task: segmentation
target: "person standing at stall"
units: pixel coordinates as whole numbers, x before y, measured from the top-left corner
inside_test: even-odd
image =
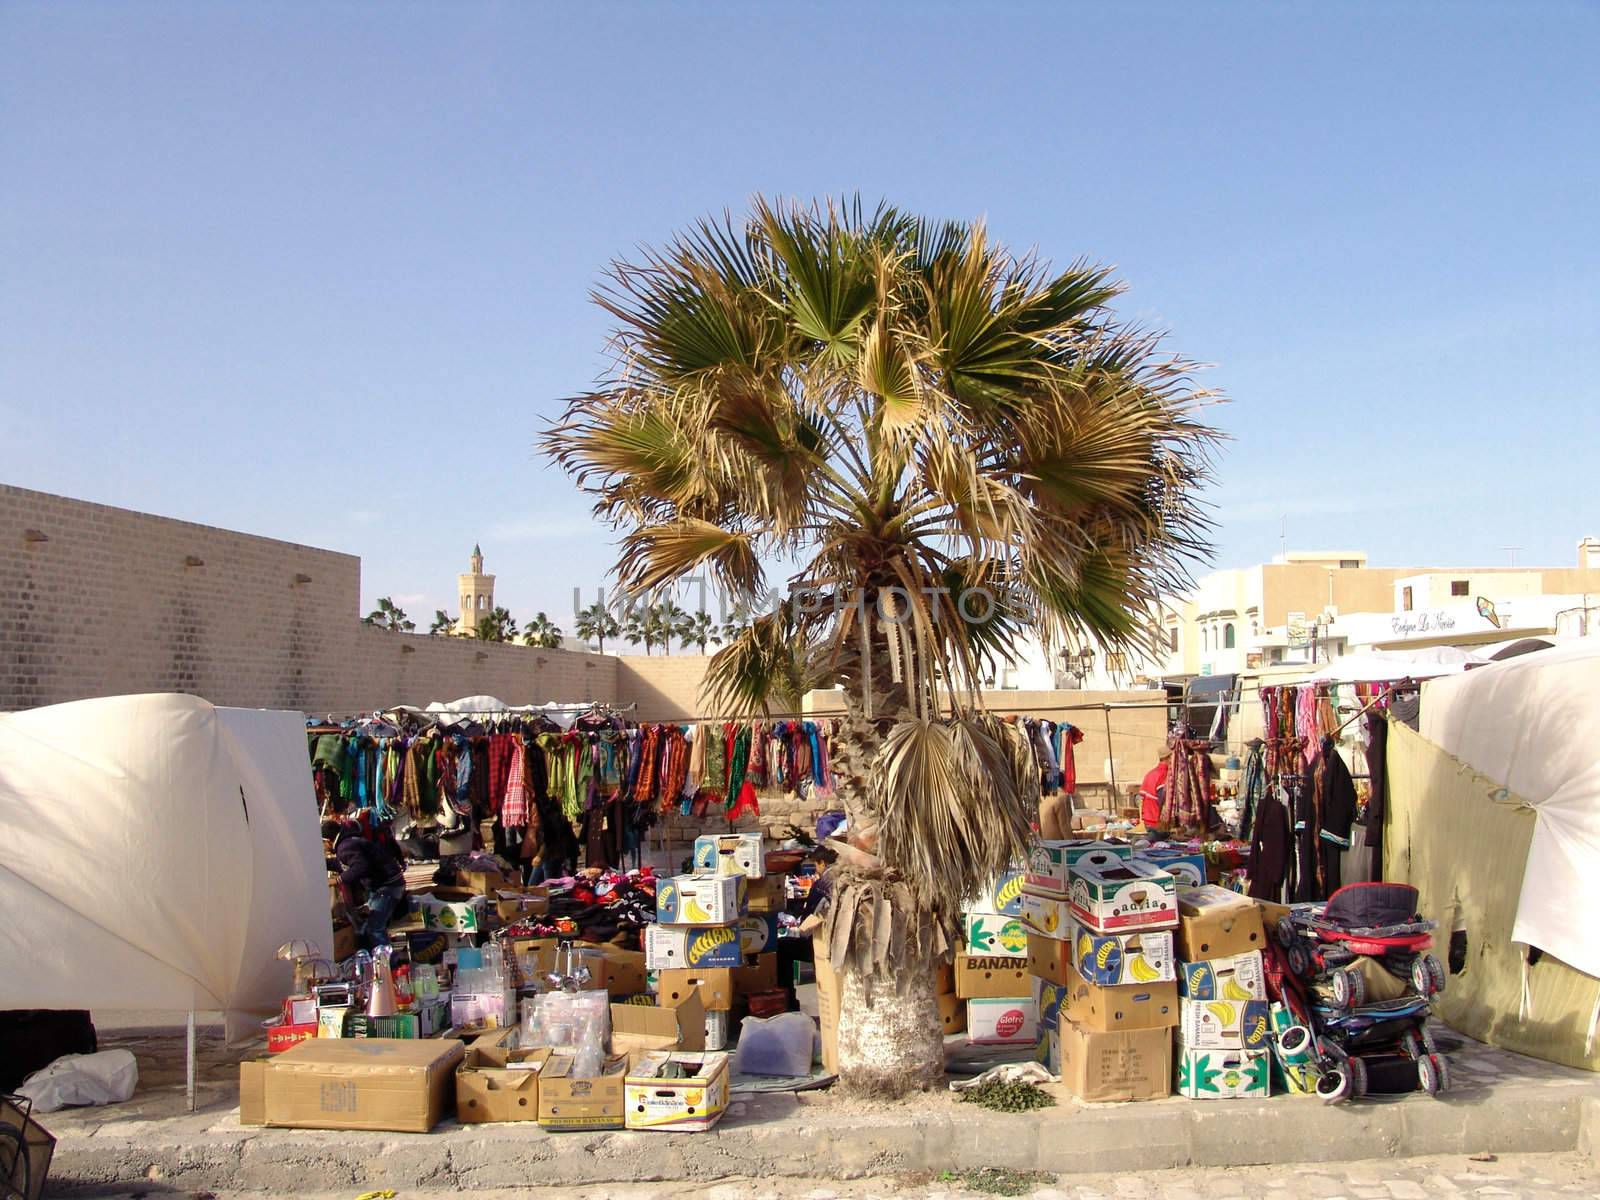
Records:
[[[348,903],[354,902],[360,888],[366,895],[367,915],[358,928],[358,943],[361,949],[370,950],[389,943],[387,928],[390,918],[405,896],[404,869],[402,859],[381,842],[364,837],[352,823],[329,819],[323,823],[322,832],[338,864],[340,882]]]

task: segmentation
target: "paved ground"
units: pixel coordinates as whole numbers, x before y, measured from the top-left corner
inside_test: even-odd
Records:
[[[930,1200],[962,1200],[981,1195],[1025,1195],[1037,1200],[1313,1200],[1502,1200],[1539,1197],[1600,1196],[1600,1171],[1590,1159],[1576,1155],[1514,1155],[1480,1163],[1461,1156],[1300,1167],[1293,1166],[1130,1173],[1068,1177],[979,1174],[963,1179],[927,1175],[849,1182],[796,1179],[775,1181],[731,1180],[694,1189],[703,1200],[871,1200],[878,1198],[926,1197]],[[475,1192],[477,1200],[685,1200],[682,1185],[609,1185],[603,1188],[544,1188]],[[104,1194],[117,1200],[264,1200],[262,1192],[197,1193],[154,1189]],[[399,1189],[395,1200],[442,1200],[448,1193]],[[351,1200],[354,1192],[297,1194],[307,1200]]]

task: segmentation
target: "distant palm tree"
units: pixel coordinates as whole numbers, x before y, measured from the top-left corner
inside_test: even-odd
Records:
[[[656,625],[651,616],[652,610],[637,606],[632,606],[625,612],[620,624],[620,633],[630,645],[636,646],[643,642],[645,649],[645,654],[649,655],[656,636]]]
[[[716,625],[709,613],[702,609],[690,615],[688,630],[683,638],[683,646],[697,645],[701,653],[705,653],[709,644],[720,644],[721,638]]]
[[[688,637],[692,624],[692,619],[687,611],[671,600],[664,600],[656,605],[653,610],[653,617],[655,624],[656,638],[663,647],[666,654],[670,655],[673,638],[682,639]]]
[[[516,622],[506,608],[496,606],[489,614],[479,620],[475,632],[477,639],[483,641],[506,642],[515,640],[518,631]]]
[[[403,632],[413,632],[416,624],[408,618],[406,613],[397,606],[390,597],[383,597],[378,599],[376,609],[362,620],[364,624],[390,631]]]
[[[429,636],[448,636],[454,632],[456,625],[456,620],[449,615],[446,610],[436,610],[435,616],[428,632]]]
[[[604,653],[605,638],[618,636],[621,632],[621,624],[602,602],[598,602],[577,613],[575,619],[575,631],[579,637],[596,640],[599,652]]]
[[[723,642],[730,642],[737,638],[750,624],[750,617],[746,614],[735,613],[730,619],[718,627],[716,633],[719,644]]]
[[[542,610],[525,628],[523,638],[524,644],[550,649],[560,648],[564,632],[550,620]]]

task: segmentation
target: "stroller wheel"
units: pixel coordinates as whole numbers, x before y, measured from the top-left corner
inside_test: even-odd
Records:
[[[1450,1090],[1452,1086],[1452,1075],[1448,1058],[1440,1054],[1432,1054],[1426,1061],[1432,1063],[1438,1079],[1438,1092],[1442,1093]]]
[[[1421,1060],[1428,1052],[1418,1031],[1413,1029],[1406,1032],[1402,1037],[1400,1043],[1400,1049],[1406,1056],[1414,1060]]]
[[[1347,1010],[1358,1008],[1364,1003],[1366,996],[1365,980],[1357,970],[1346,969],[1336,972],[1332,977],[1332,989],[1334,1002],[1337,1007]]]
[[[1446,989],[1447,975],[1443,965],[1435,956],[1428,954],[1423,956],[1423,960],[1427,965],[1427,969],[1432,982],[1432,994],[1440,994]]]
[[[1281,946],[1287,949],[1293,946],[1297,942],[1296,930],[1292,919],[1285,916],[1278,919],[1275,929],[1277,939]]]
[[[1351,1099],[1349,1077],[1342,1068],[1331,1068],[1323,1071],[1318,1077],[1315,1086],[1317,1096],[1328,1104],[1344,1103]]]
[[[1346,1068],[1350,1075],[1351,1091],[1351,1099],[1356,1100],[1364,1098],[1368,1091],[1368,1074],[1365,1062],[1358,1057],[1351,1057],[1346,1064]]]
[[[1424,1025],[1420,1030],[1419,1036],[1423,1048],[1426,1053],[1432,1055],[1439,1055],[1439,1049],[1431,1031]]]
[[[1437,1060],[1429,1055],[1418,1060],[1416,1065],[1419,1089],[1432,1096],[1437,1096],[1442,1086],[1439,1072],[1435,1064]]]
[[[1302,976],[1308,973],[1310,966],[1310,956],[1306,948],[1297,942],[1288,946],[1286,953],[1287,963],[1292,973]]]

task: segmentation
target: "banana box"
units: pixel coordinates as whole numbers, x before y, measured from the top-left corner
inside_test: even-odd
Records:
[[[1272,1043],[1272,1028],[1268,1002],[1264,1000],[1203,1000],[1179,999],[1178,1044],[1190,1049],[1269,1051]]]
[[[976,1045],[1035,1045],[1037,1041],[1038,1015],[1032,996],[997,998],[991,997],[970,999],[966,1003],[967,1036],[970,1043]]]
[[[719,1052],[688,1053],[656,1052],[646,1054],[625,1077],[625,1127],[629,1129],[703,1132],[712,1129],[727,1108],[729,1092],[729,1055]]]
[[[1201,887],[1207,884],[1207,861],[1204,853],[1157,848],[1147,848],[1139,851],[1139,857],[1154,863],[1174,876],[1180,887]]]
[[[979,896],[964,907],[967,912],[993,915],[1020,916],[1022,905],[1022,893],[1024,882],[1024,872],[1020,867],[1007,871],[980,892]]]
[[[1171,981],[1176,980],[1178,968],[1174,956],[1174,936],[1171,930],[1153,930],[1128,934],[1102,934],[1075,923],[1072,927],[1073,960],[1079,975],[1087,981],[1103,987]]]
[[[1201,1049],[1180,1045],[1177,1057],[1177,1092],[1188,1099],[1267,1098],[1270,1094],[1270,1053],[1266,1050],[1229,1050]]]
[[[1085,980],[1069,967],[1070,977],[1061,1011],[1063,1018],[1095,1031],[1110,1032],[1144,1029],[1171,1028],[1179,1023],[1180,1015],[1176,983],[1158,982],[1130,986],[1100,987]]]
[[[1055,1029],[1058,1024],[1063,1003],[1066,997],[1066,988],[1062,985],[1050,980],[1036,976],[1032,978],[1033,999],[1038,1013],[1038,1022],[1041,1032]]]
[[[1178,969],[1179,995],[1197,1001],[1226,1000],[1230,1001],[1267,1000],[1262,953],[1257,951],[1230,957],[1180,963]]]
[[[1069,902],[1064,895],[1037,893],[1024,889],[1021,896],[1022,904],[1020,918],[1030,931],[1046,937],[1065,939],[1070,933],[1073,925]]]
[[[778,919],[775,913],[752,913],[739,918],[734,924],[739,936],[741,951],[745,956],[777,950],[778,934]]]
[[[459,901],[442,901],[430,895],[415,897],[414,905],[421,917],[423,930],[453,933],[478,933],[484,929],[487,900],[481,896]]]
[[[749,881],[743,876],[723,876],[703,873],[677,876],[659,883],[657,889],[657,922],[664,924],[695,925],[730,925],[745,913]]]
[[[1030,849],[1024,882],[1029,890],[1046,894],[1068,895],[1071,885],[1070,868],[1081,859],[1104,863],[1116,859],[1127,859],[1134,853],[1131,846],[1092,840],[1043,840],[1034,843]]]
[[[999,955],[1022,957],[1027,954],[1027,929],[1019,918],[986,914],[969,914],[965,917],[966,951],[972,954]]]
[[[1139,859],[1084,855],[1072,864],[1069,901],[1072,915],[1079,924],[1099,933],[1123,933],[1137,930],[1174,928],[1179,922],[1176,880],[1155,864]]]
[[[646,967],[651,970],[720,968],[734,968],[742,966],[744,961],[740,929],[734,925],[710,926],[668,926],[657,924],[646,927],[645,936]]]
[[[725,875],[742,875],[751,879],[763,878],[765,874],[763,839],[761,833],[737,833],[721,835],[702,835],[695,839],[692,862],[695,872]]]
[[[940,1016],[942,1033],[946,1035],[960,1033],[966,1030],[966,1002],[951,994],[940,994],[936,995]]]

